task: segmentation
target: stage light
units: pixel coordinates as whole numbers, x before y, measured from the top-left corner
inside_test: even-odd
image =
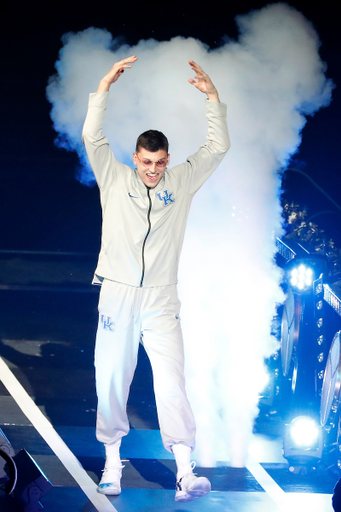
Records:
[[[291,423],[290,428],[290,435],[292,440],[297,447],[306,448],[314,447],[318,441],[319,433],[319,426],[315,420],[307,416],[299,416],[294,419]]]
[[[323,430],[319,423],[318,419],[311,416],[301,415],[296,417],[289,423],[285,424],[283,450],[283,455],[289,462],[291,466],[297,466],[308,465],[316,461],[321,459],[323,448]]]
[[[312,287],[314,279],[314,272],[312,268],[305,264],[301,263],[291,268],[289,272],[289,281],[292,287],[298,289],[299,291],[303,291],[308,289]]]

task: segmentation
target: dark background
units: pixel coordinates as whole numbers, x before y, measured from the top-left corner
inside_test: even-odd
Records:
[[[214,0],[199,6],[200,2],[167,3],[141,2],[107,2],[78,4],[66,2],[38,4],[8,2],[1,12],[1,113],[0,162],[1,184],[0,225],[0,250],[78,251],[96,254],[99,248],[100,232],[100,212],[97,187],[87,188],[75,180],[75,169],[78,164],[77,155],[54,147],[55,133],[49,116],[50,106],[44,94],[48,79],[55,71],[54,65],[61,47],[61,37],[64,33],[81,31],[91,26],[108,29],[113,35],[129,45],[135,44],[141,39],[167,40],[178,35],[197,38],[214,48],[222,44],[223,35],[237,39],[238,34],[234,19],[236,15],[260,8],[269,2],[260,1],[218,2]],[[340,34],[338,2],[328,0],[319,4],[297,1],[288,3],[303,13],[314,24],[322,43],[320,53],[327,66],[327,77],[332,79],[335,85],[332,103],[309,119],[303,131],[303,142],[292,163],[292,167],[298,167],[319,184],[335,201],[339,203],[340,187],[339,121],[341,116]],[[341,248],[340,210],[333,206],[305,176],[287,170],[283,183],[284,199],[293,200],[308,208],[309,215],[315,215],[314,219]]]

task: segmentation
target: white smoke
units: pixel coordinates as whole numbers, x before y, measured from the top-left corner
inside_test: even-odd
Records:
[[[76,34],[67,34],[56,66],[58,74],[51,78],[46,93],[53,106],[51,114],[61,145],[78,152],[81,162],[85,162],[80,135],[87,108],[88,94],[96,90],[99,81],[116,61],[136,53],[139,60],[112,87],[106,118],[105,132],[117,157],[129,164],[137,136],[150,127],[165,132],[170,141],[172,164],[180,163],[205,141],[206,125],[203,95],[186,81],[194,75],[187,62],[194,59],[211,76],[223,101],[228,104],[228,121],[232,146],[220,167],[199,192],[193,202],[183,252],[179,278],[186,357],[187,388],[198,425],[197,457],[202,465],[214,465],[217,460],[230,460],[233,466],[243,466],[246,461],[249,439],[257,411],[258,394],[266,382],[264,359],[274,352],[277,343],[269,334],[275,303],[284,300],[280,286],[281,274],[273,260],[275,249],[274,234],[281,235],[280,173],[299,146],[305,116],[330,103],[332,84],[324,77],[325,67],[318,54],[318,38],[312,26],[299,12],[285,4],[274,4],[237,18],[240,34],[238,42],[229,40],[220,49],[212,50],[197,40],[178,37],[166,42],[140,41],[135,47],[117,47],[108,31],[92,28]],[[83,171],[80,179],[85,183],[92,176]]]

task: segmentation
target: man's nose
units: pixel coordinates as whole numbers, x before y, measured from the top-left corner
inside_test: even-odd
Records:
[[[150,170],[153,172],[155,172],[157,168],[156,165],[156,164],[157,163],[153,162],[150,167]]]

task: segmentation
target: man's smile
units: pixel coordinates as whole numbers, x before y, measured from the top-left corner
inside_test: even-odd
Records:
[[[147,176],[149,180],[154,182],[158,179],[159,175],[159,173],[151,174],[153,173],[147,173],[146,176]]]

